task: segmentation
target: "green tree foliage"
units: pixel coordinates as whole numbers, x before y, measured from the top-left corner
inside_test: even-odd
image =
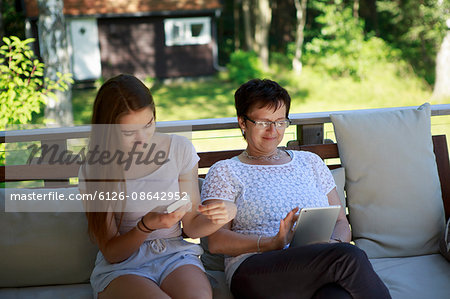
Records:
[[[2,18],[3,32],[4,36],[11,36],[13,35],[23,39],[25,38],[25,17],[22,11],[18,11],[23,7],[19,7],[24,3],[22,1],[10,0],[4,0],[0,2],[0,10],[2,14]]]
[[[230,57],[230,62],[227,66],[229,73],[229,79],[239,84],[241,84],[251,79],[256,78],[260,78],[264,75],[262,64],[258,56],[255,52],[248,52],[239,50],[232,53]]]
[[[40,113],[41,105],[46,103],[47,97],[55,97],[54,91],[58,90],[62,91],[68,89],[68,84],[73,82],[71,74],[58,74],[58,79],[56,82],[44,77],[44,64],[34,57],[34,53],[29,46],[33,39],[20,40],[17,36],[3,38],[4,45],[0,47],[0,126],[3,130],[7,124],[24,124],[30,121],[33,112]]]
[[[376,63],[387,61],[398,56],[398,52],[394,51],[381,39],[370,35],[366,36],[364,32],[364,21],[360,19],[354,18],[352,7],[345,6],[343,0],[336,0],[335,5],[331,5],[326,1],[314,1],[314,7],[321,12],[316,18],[316,22],[321,25],[320,34],[307,43],[304,58],[305,63],[322,69],[335,76],[350,76],[356,79],[360,79],[364,77],[368,70]]]
[[[354,0],[308,0],[307,17],[305,28],[304,56],[302,60],[305,64],[320,68],[336,76],[349,75],[355,78],[362,78],[364,74],[378,58],[394,62],[399,60],[402,67],[405,61],[412,65],[415,72],[430,84],[434,83],[436,55],[446,31],[445,21],[450,18],[450,1],[446,0],[359,0],[359,7],[358,14],[353,13]],[[285,66],[292,60],[295,25],[295,8],[293,0],[273,0],[272,5],[272,16],[270,47],[272,64],[280,61],[280,57],[275,52],[285,55],[289,58]],[[234,4],[242,13],[242,1],[226,0],[222,17],[232,18]],[[229,39],[233,39],[233,32],[230,28],[223,36]],[[240,33],[244,32],[242,19],[240,25]],[[222,45],[218,48],[223,52]]]
[[[447,29],[445,21],[450,18],[450,1],[442,0],[378,0],[376,3],[378,13],[380,37],[385,40],[393,46],[400,49],[404,58],[408,60],[414,67],[416,72],[430,83],[434,83],[435,77],[435,58]]]

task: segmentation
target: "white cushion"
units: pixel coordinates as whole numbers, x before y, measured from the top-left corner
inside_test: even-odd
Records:
[[[426,298],[441,299],[446,299],[450,298],[450,264],[439,254],[427,255],[414,257],[400,258],[391,258],[369,259],[376,272],[387,286],[393,299],[422,299]]]
[[[93,299],[93,291],[90,284],[73,284],[71,285],[49,286],[36,287],[14,288],[6,288],[0,289],[0,298],[5,299],[27,299],[31,298],[36,299],[47,299],[51,298],[68,299]]]
[[[358,112],[331,116],[335,131],[342,163],[346,170],[346,187],[350,221],[355,244],[364,249],[370,258],[410,256],[434,253],[438,252],[438,241],[444,226],[444,213],[439,179],[433,150],[430,126],[430,105],[426,104],[417,109],[407,109],[394,111],[370,112]]]
[[[88,283],[98,249],[90,240],[87,230],[87,221],[84,213],[53,212],[49,213],[29,212],[5,212],[5,192],[3,188],[0,193],[0,287],[16,287],[84,283]],[[60,188],[56,189],[34,189],[24,190],[24,192],[35,192],[46,193],[57,190],[66,194],[78,193],[77,188]]]
[[[343,207],[346,207],[346,200],[344,191],[345,183],[345,169],[344,167],[340,167],[332,170],[331,171],[332,174],[336,184],[336,189]]]

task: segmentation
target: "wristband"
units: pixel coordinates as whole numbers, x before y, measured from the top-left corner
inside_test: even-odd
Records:
[[[260,253],[261,252],[260,245],[260,241],[262,237],[261,234],[258,238],[257,243],[257,252]]]
[[[136,225],[136,229],[141,232],[144,233],[148,234],[149,233],[151,232],[149,231],[147,231],[141,228],[140,224],[140,220]]]
[[[154,231],[154,229],[150,229],[150,228],[146,226],[143,220],[143,216],[138,223],[137,226],[138,230],[140,230],[142,232],[146,233],[150,233]],[[145,230],[140,227],[139,224],[143,224],[142,225],[145,229]]]

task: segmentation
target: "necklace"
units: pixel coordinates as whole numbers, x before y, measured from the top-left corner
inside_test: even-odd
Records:
[[[282,151],[279,149],[277,149],[276,153],[266,156],[253,156],[248,154],[247,150],[244,150],[243,155],[245,157],[252,160],[278,160],[282,157],[281,156]]]

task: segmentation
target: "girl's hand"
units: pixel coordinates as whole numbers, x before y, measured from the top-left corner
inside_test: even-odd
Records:
[[[144,216],[142,220],[147,228],[154,230],[166,228],[169,228],[181,220],[188,210],[189,211],[193,205],[189,204],[183,206],[171,213],[165,213],[149,212]]]
[[[298,214],[295,214],[300,210],[297,206],[289,212],[284,219],[280,220],[280,224],[279,231],[272,239],[272,244],[274,248],[273,250],[282,249],[286,246],[286,244],[290,243],[295,233],[294,228],[296,222],[298,218]]]
[[[232,220],[236,216],[237,209],[236,205],[232,202],[220,200],[221,201],[213,201],[208,203],[204,205],[198,205],[198,211],[207,218],[214,224],[225,224]]]

